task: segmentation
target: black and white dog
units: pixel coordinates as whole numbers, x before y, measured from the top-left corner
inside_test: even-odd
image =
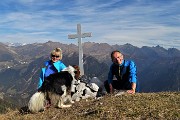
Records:
[[[50,101],[53,106],[56,107],[61,108],[70,107],[73,102],[71,98],[71,87],[72,81],[76,80],[79,78],[80,72],[78,68],[80,68],[77,66],[70,66],[58,73],[53,74],[46,78],[43,83],[42,85],[36,93],[31,97],[29,102],[28,105],[29,110],[33,113],[37,112],[42,111],[46,108],[46,101]],[[65,104],[68,100],[69,104]]]

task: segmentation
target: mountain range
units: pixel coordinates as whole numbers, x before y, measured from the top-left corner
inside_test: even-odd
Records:
[[[156,46],[152,47],[144,46],[139,48],[130,44],[118,45],[110,45],[105,43],[83,42],[84,64],[85,74],[87,78],[98,77],[102,82],[106,80],[109,68],[111,64],[110,53],[114,50],[120,50],[124,55],[126,59],[132,60],[136,63],[137,67],[137,74],[140,85],[140,92],[149,92],[172,91],[179,91],[180,85],[180,50],[173,48],[166,49],[160,46]],[[73,44],[64,44],[57,42],[49,41],[45,43],[37,43],[29,44],[14,46],[10,46],[4,43],[0,43],[0,92],[3,93],[3,99],[7,99],[14,102],[14,104],[27,104],[27,102],[31,96],[37,89],[37,85],[41,67],[42,67],[44,62],[49,59],[50,51],[59,46],[63,52],[63,57],[62,61],[66,66],[71,65],[78,65],[78,46]]]

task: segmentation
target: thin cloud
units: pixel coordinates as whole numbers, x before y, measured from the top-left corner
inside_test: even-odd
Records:
[[[76,25],[81,22],[82,26],[82,32],[92,32],[93,37],[83,39],[84,42],[89,41],[103,43],[116,44],[120,44],[118,45],[129,43],[136,46],[140,47],[145,46],[153,46],[160,45],[166,48],[175,47],[180,49],[180,10],[179,12],[180,0],[157,0],[136,0],[132,1],[122,0],[112,0],[110,1],[106,0],[102,1],[94,0],[88,1],[90,0],[50,0],[52,1],[44,0],[15,0],[17,1],[9,0],[3,0],[0,4],[1,9],[0,12],[0,17],[4,19],[0,19],[0,32],[1,42],[24,42],[28,43],[39,42],[47,42],[48,40],[52,40],[61,42],[65,43],[69,43],[72,41],[67,39],[67,34],[76,34]]]

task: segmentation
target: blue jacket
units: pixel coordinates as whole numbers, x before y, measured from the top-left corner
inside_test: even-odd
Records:
[[[41,71],[39,79],[38,88],[40,88],[41,87],[45,77],[43,76],[45,76],[45,72],[47,67],[51,62],[50,60],[45,62],[45,67],[42,68]],[[67,67],[60,61],[56,61],[58,62],[53,63],[54,66],[57,70],[59,72],[65,68]]]
[[[115,74],[115,77],[118,79],[116,80],[121,80],[123,84],[124,83],[128,81],[131,83],[137,83],[136,67],[135,63],[134,62],[129,60],[129,61],[124,60],[122,64],[118,65],[117,65],[113,63],[110,68],[110,70],[108,74],[108,82],[109,84],[113,82],[112,81],[114,76]]]

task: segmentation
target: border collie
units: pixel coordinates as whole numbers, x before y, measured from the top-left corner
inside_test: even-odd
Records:
[[[61,108],[70,107],[73,102],[71,98],[71,89],[73,81],[75,81],[79,79],[80,73],[79,67],[75,65],[76,66],[69,66],[62,71],[51,75],[47,77],[44,81],[42,85],[35,94],[32,95],[28,104],[28,107],[31,112],[34,113],[45,110],[47,102],[55,107]]]

